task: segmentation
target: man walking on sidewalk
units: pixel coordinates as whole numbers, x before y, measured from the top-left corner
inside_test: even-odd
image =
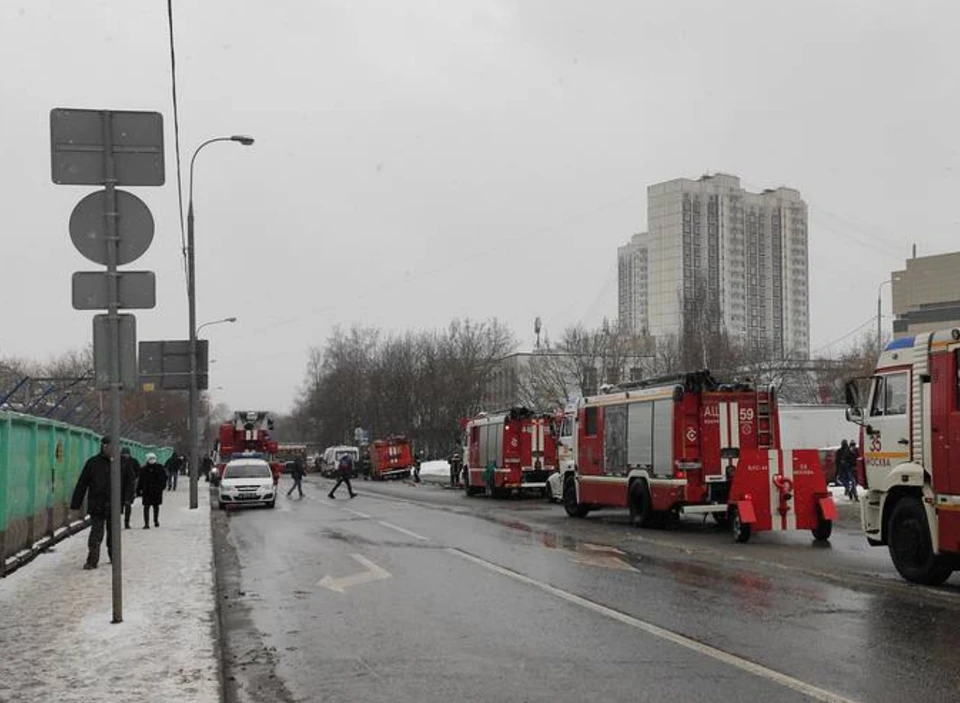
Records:
[[[150,529],[149,519],[150,509],[152,505],[155,528],[159,526],[159,512],[162,501],[164,489],[167,483],[167,474],[163,466],[158,463],[155,453],[147,453],[146,458],[146,464],[142,467],[138,484],[137,491],[141,498],[143,509],[143,529]]]
[[[167,475],[166,486],[166,490],[176,490],[178,478],[181,467],[181,458],[174,452],[169,458],[164,466]]]
[[[121,490],[123,510],[124,524],[125,529],[130,529],[130,523],[132,507],[136,494],[136,486],[141,468],[138,461],[132,457],[129,449],[125,447],[121,449]]]
[[[303,498],[302,480],[304,476],[305,470],[304,464],[300,456],[298,456],[294,459],[291,471],[291,476],[294,483],[288,491],[286,495],[289,497],[295,489],[299,491],[299,497]]]
[[[335,498],[335,491],[339,488],[342,483],[346,483],[350,498],[355,497],[355,493],[352,489],[350,479],[353,473],[353,460],[350,454],[344,454],[339,461],[338,468],[339,474],[337,482],[328,495],[331,499]]]
[[[72,510],[80,510],[86,497],[88,513],[92,519],[88,541],[88,556],[83,568],[88,570],[97,568],[100,556],[101,545],[106,531],[108,557],[112,560],[112,547],[111,543],[112,531],[110,519],[111,493],[111,440],[109,436],[105,436],[101,439],[100,452],[86,461],[73,493],[70,506]]]

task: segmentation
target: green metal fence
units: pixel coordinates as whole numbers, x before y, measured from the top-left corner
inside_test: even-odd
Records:
[[[43,418],[0,411],[0,573],[7,559],[52,536],[70,523],[69,503],[78,477],[85,461],[99,451],[100,435],[92,431]],[[129,448],[132,455],[142,464],[148,452],[154,452],[161,463],[171,455],[172,449],[147,446],[122,439],[121,445]]]

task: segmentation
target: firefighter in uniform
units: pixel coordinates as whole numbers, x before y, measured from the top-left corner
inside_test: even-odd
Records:
[[[450,488],[458,488],[460,481],[460,475],[462,467],[462,456],[458,450],[454,450],[448,461],[449,461],[450,479]]]

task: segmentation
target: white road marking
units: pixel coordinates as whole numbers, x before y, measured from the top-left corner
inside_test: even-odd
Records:
[[[358,511],[348,508],[343,508],[344,511],[352,514],[359,517],[364,518],[370,518],[371,516],[362,512]]]
[[[447,552],[494,572],[538,589],[586,609],[635,628],[654,636],[671,642],[679,646],[740,669],[824,703],[857,703],[854,699],[823,689],[790,676],[664,628],[634,617],[498,565],[455,548],[447,548]]]
[[[335,578],[329,575],[324,576],[317,584],[320,586],[339,593],[345,593],[346,588],[393,577],[391,573],[359,554],[351,554],[350,556],[362,565],[366,567],[366,571],[340,578]]]
[[[426,541],[428,540],[428,538],[406,529],[388,522],[384,521],[378,521],[381,525],[388,528],[399,532],[419,540]]]

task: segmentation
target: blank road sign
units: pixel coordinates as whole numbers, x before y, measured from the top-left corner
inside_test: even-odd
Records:
[[[148,250],[153,238],[155,227],[152,214],[143,201],[131,193],[116,189],[116,233],[118,237],[116,266],[132,263]],[[89,260],[102,265],[108,265],[108,243],[105,221],[107,195],[104,189],[85,196],[75,207],[70,217],[69,228],[71,239],[78,251]]]
[[[153,309],[156,304],[156,281],[154,271],[122,271],[117,273],[118,281],[118,308],[123,309]],[[74,272],[72,279],[72,297],[74,310],[104,310],[109,308],[109,275],[105,272]]]
[[[94,365],[96,389],[109,391],[113,378],[111,363],[115,339],[111,333],[110,319],[108,315],[95,315],[93,321]],[[136,329],[136,317],[130,314],[120,314],[118,326],[119,350],[119,382],[123,390],[133,390],[137,388]]]
[[[139,346],[139,364],[140,386],[141,390],[188,390],[190,374],[189,353],[189,340],[168,340],[166,341],[142,341]],[[208,340],[197,339],[197,378],[198,390],[208,390]]]
[[[162,115],[157,112],[96,110],[55,108],[50,112],[52,167],[53,183],[67,185],[102,185],[106,182],[105,163],[105,121],[109,120],[116,185],[160,186],[165,182]]]

